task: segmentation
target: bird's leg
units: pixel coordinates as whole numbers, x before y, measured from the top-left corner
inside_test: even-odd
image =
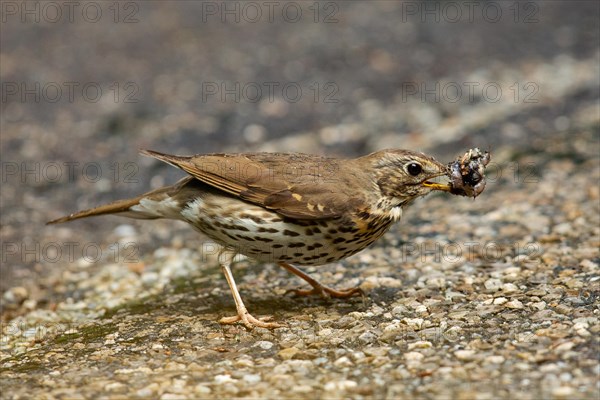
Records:
[[[240,320],[248,329],[252,329],[256,326],[266,328],[275,328],[283,326],[274,322],[265,322],[273,318],[271,317],[254,318],[247,310],[240,295],[230,269],[230,264],[237,253],[224,249],[219,255],[219,262],[220,264],[231,291],[235,302],[238,315],[233,317],[224,317],[219,320],[220,323],[225,324],[232,324]]]
[[[293,274],[304,280],[314,288],[311,290],[305,290],[295,289],[287,291],[293,293],[298,296],[319,295],[324,298],[332,297],[335,298],[347,298],[356,294],[360,295],[364,295],[363,291],[358,287],[349,288],[340,290],[333,289],[322,284],[299,269],[285,262],[280,262],[279,265]]]

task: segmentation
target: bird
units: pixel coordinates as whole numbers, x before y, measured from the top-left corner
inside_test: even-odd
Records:
[[[249,330],[258,327],[274,329],[283,326],[268,316],[257,318],[248,312],[230,270],[235,255],[241,254],[262,263],[275,263],[308,283],[313,289],[292,291],[298,296],[319,295],[324,297],[345,298],[363,294],[359,287],[338,290],[325,286],[302,271],[299,267],[321,265],[340,261],[368,247],[388,231],[391,226],[401,218],[403,210],[416,199],[435,191],[464,194],[451,183],[438,183],[435,178],[446,176],[456,181],[458,172],[453,173],[449,167],[420,152],[400,149],[386,149],[356,158],[346,159],[298,153],[217,153],[186,156],[172,155],[150,150],[140,150],[141,155],[153,157],[186,172],[187,176],[172,185],[159,188],[133,198],[121,200],[52,220],[46,224],[62,223],[88,217],[111,214],[139,219],[170,219],[184,221],[221,246],[218,260],[234,299],[237,315],[219,319],[222,324],[243,323]],[[469,182],[465,187],[476,185],[484,177],[478,177],[476,182]]]

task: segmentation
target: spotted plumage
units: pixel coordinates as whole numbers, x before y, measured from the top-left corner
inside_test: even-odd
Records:
[[[241,320],[249,327],[256,326],[274,327],[279,325],[254,318],[247,311],[239,295],[228,265],[236,254],[243,254],[259,261],[276,263],[305,280],[314,287],[311,291],[295,291],[299,294],[315,293],[337,297],[347,297],[361,292],[356,288],[339,291],[325,287],[290,264],[302,265],[318,265],[338,261],[361,251],[383,235],[402,216],[402,209],[418,197],[435,190],[450,190],[449,186],[434,183],[429,180],[448,173],[446,167],[425,154],[402,150],[384,150],[360,158],[347,160],[300,154],[267,153],[198,155],[189,157],[169,155],[151,151],[141,152],[186,171],[190,175],[173,185],[155,190],[132,199],[124,200],[73,214],[50,222],[57,223],[95,215],[114,214],[143,219],[169,218],[184,221],[222,246],[221,263],[236,302],[238,316],[221,320],[226,323]]]

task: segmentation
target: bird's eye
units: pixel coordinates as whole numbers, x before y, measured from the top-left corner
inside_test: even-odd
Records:
[[[415,162],[408,164],[407,169],[408,173],[413,176],[415,176],[419,175],[422,171],[422,166],[417,163],[413,163]]]

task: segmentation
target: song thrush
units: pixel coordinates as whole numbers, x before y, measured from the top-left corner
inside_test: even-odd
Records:
[[[97,215],[113,214],[142,219],[168,218],[185,221],[223,247],[218,258],[236,304],[237,316],[222,318],[221,323],[241,321],[250,329],[254,326],[271,328],[282,326],[267,318],[255,318],[247,310],[238,291],[229,266],[236,254],[242,254],[262,262],[273,262],[308,282],[313,290],[295,290],[298,295],[316,294],[342,298],[362,293],[358,287],[341,290],[326,287],[291,264],[308,266],[336,262],[361,251],[380,237],[401,217],[403,208],[419,197],[437,190],[476,197],[484,187],[483,169],[489,160],[489,154],[469,153],[446,166],[426,155],[406,150],[393,149],[380,151],[355,159],[336,159],[304,154],[264,153],[240,154],[213,154],[189,156],[175,156],[147,150],[141,152],[186,171],[189,175],[173,185],[161,188],[136,197],[82,211],[48,222],[54,224]],[[451,179],[449,184],[436,183],[431,180],[444,175]]]

